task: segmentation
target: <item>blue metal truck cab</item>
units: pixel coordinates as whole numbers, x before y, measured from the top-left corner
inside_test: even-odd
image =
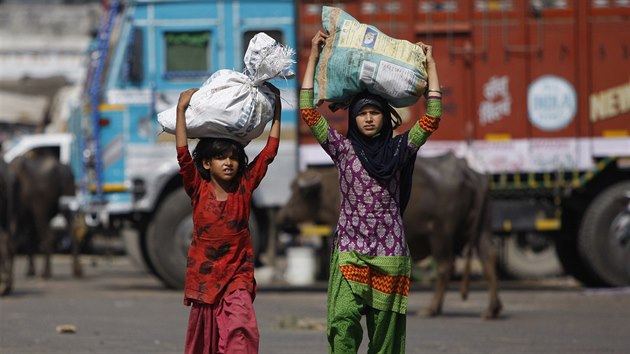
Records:
[[[83,192],[81,202],[93,228],[118,233],[123,226],[130,225],[138,231],[139,246],[145,262],[168,287],[178,288],[183,286],[186,254],[192,232],[189,200],[185,200],[178,172],[173,134],[162,133],[156,118],[158,113],[176,104],[180,92],[190,87],[198,87],[214,72],[220,69],[244,70],[243,56],[250,40],[258,32],[264,32],[288,47],[296,48],[295,27],[295,6],[293,1],[201,1],[189,0],[175,1],[153,0],[120,1],[112,0],[106,10],[98,33],[89,51],[89,60],[81,108],[77,106],[69,122],[74,135],[73,168]],[[256,192],[250,227],[255,248],[260,248],[260,240],[265,230],[267,211],[282,205],[289,196],[289,186],[297,167],[296,158],[297,80],[276,79],[271,82],[280,89],[283,101],[282,122],[282,135],[279,154]],[[266,142],[267,132],[252,142],[245,149],[252,160]]]

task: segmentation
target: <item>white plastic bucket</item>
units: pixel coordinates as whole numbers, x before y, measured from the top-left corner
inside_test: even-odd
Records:
[[[316,263],[314,248],[309,247],[291,247],[287,249],[287,268],[285,274],[285,280],[292,285],[309,285],[315,283]]]

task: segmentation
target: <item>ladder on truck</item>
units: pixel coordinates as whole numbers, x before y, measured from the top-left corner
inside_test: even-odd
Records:
[[[98,202],[104,202],[103,187],[103,167],[100,136],[100,114],[99,107],[102,96],[102,89],[103,75],[108,56],[110,39],[115,20],[120,10],[122,0],[107,1],[103,0],[104,14],[99,25],[97,35],[88,51],[89,61],[83,95],[86,104],[89,108],[90,118],[82,123],[88,124],[88,128],[84,129],[79,140],[80,149],[82,153],[81,174],[85,179],[89,174],[90,165],[93,170],[96,198]],[[86,196],[88,191],[92,189],[88,178],[81,186],[82,191]]]

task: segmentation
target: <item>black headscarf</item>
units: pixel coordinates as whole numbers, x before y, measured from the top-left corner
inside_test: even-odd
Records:
[[[354,97],[348,108],[349,126],[347,136],[363,166],[372,177],[383,182],[388,183],[401,169],[400,190],[400,201],[401,215],[403,214],[409,200],[411,189],[411,179],[416,159],[412,158],[405,161],[405,155],[409,132],[393,137],[392,110],[386,100],[380,96],[367,92],[363,92]],[[378,108],[383,114],[383,126],[379,133],[372,137],[367,137],[360,132],[355,119],[359,111],[367,105],[372,105]]]

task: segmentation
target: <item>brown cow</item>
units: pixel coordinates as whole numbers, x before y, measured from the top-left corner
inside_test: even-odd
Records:
[[[14,174],[16,182],[13,189],[15,194],[14,214],[15,230],[14,243],[25,245],[28,258],[27,276],[35,276],[34,254],[39,249],[44,256],[44,266],[41,274],[43,278],[49,278],[52,274],[50,258],[53,252],[55,239],[50,224],[52,218],[63,211],[67,224],[67,231],[73,242],[72,248],[73,260],[72,264],[73,275],[77,277],[82,275],[82,270],[78,254],[79,250],[78,237],[75,221],[76,216],[68,210],[60,210],[60,201],[63,196],[71,196],[75,194],[75,188],[74,177],[70,168],[59,161],[53,153],[47,150],[30,152],[11,161],[10,168]]]
[[[412,194],[404,218],[406,236],[414,262],[431,255],[437,264],[437,279],[433,298],[425,313],[429,316],[441,314],[443,301],[454,266],[455,258],[466,250],[466,264],[462,288],[462,297],[466,300],[467,294],[472,253],[475,249],[481,261],[485,277],[489,284],[489,305],[483,316],[487,318],[497,318],[502,308],[502,304],[498,297],[496,267],[496,252],[491,242],[491,226],[488,182],[488,178],[472,170],[465,161],[456,157],[452,154],[431,158],[418,158],[414,172]],[[277,222],[282,227],[295,227],[298,223],[311,222],[332,225],[336,225],[339,212],[339,193],[337,170],[333,167],[308,169],[297,176],[292,186],[293,191],[289,201],[279,212]]]
[[[13,175],[4,160],[0,157],[0,296],[3,296],[11,292],[13,283],[13,246],[11,238],[11,216],[10,212],[12,209],[11,202],[12,198],[11,196],[13,181]]]

